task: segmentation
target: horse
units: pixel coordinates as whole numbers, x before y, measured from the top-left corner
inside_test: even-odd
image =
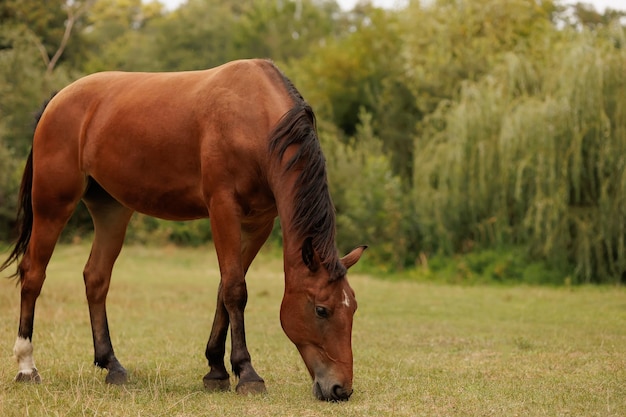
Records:
[[[313,381],[313,394],[322,401],[346,401],[353,392],[352,324],[357,302],[345,274],[359,260],[366,246],[359,246],[340,259],[335,241],[336,225],[335,211],[328,188],[325,159],[318,140],[314,111],[282,71],[271,60],[238,60],[207,70],[158,73],[104,72],[88,75],[66,86],[50,99],[39,115],[20,187],[16,242],[0,271],[16,262],[21,294],[19,328],[14,350],[19,369],[15,381],[40,383],[41,378],[34,362],[32,340],[35,304],[44,283],[47,266],[59,236],[81,199],[90,213],[94,227],[93,245],[83,273],[94,346],[94,365],[107,370],[105,383],[122,384],[128,381],[127,371],[116,358],[109,333],[106,302],[113,266],[121,250],[130,218],[135,211],[171,221],[209,218],[220,272],[215,315],[205,352],[210,371],[203,377],[204,388],[210,391],[230,390],[230,376],[224,361],[229,326],[231,337],[231,368],[238,381],[235,390],[241,394],[266,393],[265,382],[253,368],[245,337],[244,312],[247,301],[246,272],[272,230],[278,216],[283,236],[284,292],[280,310],[282,329],[298,350]]]

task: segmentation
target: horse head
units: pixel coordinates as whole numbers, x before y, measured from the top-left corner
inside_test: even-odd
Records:
[[[357,308],[355,295],[346,278],[345,271],[357,262],[366,247],[362,246],[355,249],[340,260],[340,275],[328,271],[313,248],[310,239],[306,239],[302,248],[302,262],[294,273],[298,276],[296,285],[286,285],[285,292],[281,307],[281,324],[286,334],[299,351],[313,380],[313,393],[319,400],[336,401],[348,400],[352,393],[353,367],[353,359],[351,341],[353,318]]]

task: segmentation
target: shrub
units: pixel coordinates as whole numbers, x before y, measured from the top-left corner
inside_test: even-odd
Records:
[[[331,193],[337,209],[337,242],[341,252],[346,252],[358,244],[368,244],[370,248],[367,258],[369,264],[381,270],[400,269],[405,266],[408,244],[406,220],[410,211],[401,180],[393,174],[388,157],[383,153],[380,141],[374,136],[371,125],[371,115],[363,110],[360,113],[360,122],[356,134],[348,144],[343,144],[336,132],[322,131],[321,138],[326,156]]]

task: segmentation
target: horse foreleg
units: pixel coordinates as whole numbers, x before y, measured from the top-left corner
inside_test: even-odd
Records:
[[[236,390],[240,393],[258,393],[265,392],[264,381],[253,368],[250,355],[246,344],[244,318],[244,312],[247,301],[247,291],[245,279],[245,272],[247,268],[243,259],[242,250],[241,216],[238,204],[229,195],[214,195],[209,208],[213,237],[221,274],[220,291],[223,304],[223,309],[227,312],[231,330],[231,353],[230,358],[233,371],[239,380]],[[223,333],[225,320],[221,319],[217,326],[217,331],[212,333],[215,343],[221,345],[225,339]],[[218,298],[218,308],[216,318],[223,314]],[[209,348],[213,342],[209,340]],[[212,376],[210,372],[205,378]]]
[[[207,345],[206,354],[211,370],[203,379],[205,388],[211,391],[224,391],[230,389],[229,375],[224,364],[225,346],[228,331],[229,321],[229,317],[224,302],[222,287],[221,282],[218,291],[218,295],[216,311],[211,334]],[[241,252],[244,275],[263,244],[271,232],[273,225],[273,219],[262,227],[258,227],[248,233],[242,230],[242,247]],[[238,391],[242,391],[241,379]],[[261,391],[265,390],[261,387]]]
[[[220,284],[218,291],[217,303],[215,315],[211,332],[207,345],[205,353],[211,371],[205,375],[203,379],[205,388],[210,391],[226,391],[230,389],[229,375],[224,364],[225,346],[229,324],[229,317],[223,301],[223,296],[222,285]]]
[[[133,212],[124,207],[102,192],[95,197],[92,195],[85,199],[86,204],[91,214],[94,224],[94,240],[89,259],[84,270],[84,279],[93,337],[94,349],[94,363],[99,367],[108,370],[106,382],[112,384],[124,384],[127,380],[127,372],[115,356],[110,337],[106,309],[106,302],[113,266],[121,250],[123,243],[128,222]]]
[[[242,242],[241,247],[241,254],[245,277],[249,267],[263,245],[269,236],[272,230],[274,222],[273,216],[266,223],[262,222],[252,225],[243,225],[241,229]],[[240,380],[237,386],[237,392],[241,394],[258,393],[264,393],[266,390],[263,379],[258,376],[250,364],[249,369],[243,368],[244,373],[239,374]],[[242,307],[242,332],[243,330],[243,309]],[[233,361],[233,370],[237,366]],[[245,332],[243,341],[245,349]],[[233,351],[236,349],[233,341]],[[233,356],[231,353],[231,362]]]

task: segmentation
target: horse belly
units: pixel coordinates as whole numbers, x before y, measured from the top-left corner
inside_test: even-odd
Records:
[[[203,197],[200,178],[200,165],[198,153],[194,151],[193,141],[162,130],[147,131],[140,136],[129,127],[124,134],[120,132],[110,132],[101,134],[96,141],[86,142],[83,152],[82,165],[85,173],[96,180],[106,191],[123,204],[136,211],[153,216],[173,220],[183,220],[207,217],[208,213]]]
[[[143,163],[141,159],[127,155],[122,158],[101,159],[95,164],[87,168],[87,174],[91,177],[116,199],[126,206],[141,213],[169,220],[187,220],[208,217],[208,211],[204,201],[198,173],[188,169],[184,169],[174,164],[159,164],[155,165]]]
[[[144,214],[168,220],[190,220],[208,217],[208,211],[206,205],[201,197],[193,190],[186,189],[179,187],[162,187],[151,184],[142,183],[136,184],[121,183],[111,184],[111,181],[105,181],[103,187],[115,198],[127,207]]]

